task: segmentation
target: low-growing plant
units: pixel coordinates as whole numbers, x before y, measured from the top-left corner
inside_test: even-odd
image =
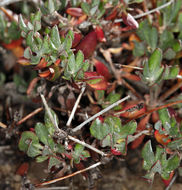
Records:
[[[181,42],[182,38],[182,11],[182,1],[178,0],[170,1],[163,0],[151,1],[153,7],[159,13],[141,15],[142,21],[137,22],[138,15],[131,16],[138,10],[129,6],[145,6],[145,0],[139,0],[103,1],[99,0],[89,1],[64,1],[48,0],[35,5],[39,8],[27,18],[20,13],[17,23],[13,18],[13,14],[9,20],[5,14],[0,14],[0,40],[2,47],[13,51],[11,47],[15,43],[16,47],[23,47],[24,53],[17,56],[18,63],[38,72],[38,77],[31,82],[27,91],[36,91],[40,93],[45,109],[44,122],[38,122],[29,130],[22,132],[19,141],[19,149],[38,162],[48,161],[48,171],[54,171],[56,167],[66,165],[68,159],[70,166],[78,169],[81,173],[112,160],[114,158],[125,158],[129,149],[136,149],[145,143],[141,151],[141,156],[143,160],[143,169],[147,171],[144,177],[151,183],[154,179],[156,173],[160,174],[166,186],[169,186],[174,175],[180,166],[181,156],[182,133],[180,111],[182,101],[180,91],[182,84],[180,72],[181,68],[180,63],[182,48]],[[66,105],[73,110],[68,115],[68,122],[62,121],[66,127],[60,126],[60,119],[53,107],[49,108],[46,102],[51,101],[51,97],[57,84],[65,84],[66,88],[74,92],[80,93],[77,100],[67,99]],[[71,122],[74,116],[80,113],[84,115],[83,107],[76,113],[77,108],[85,89],[89,102],[89,119],[75,127]],[[121,36],[127,35],[128,44],[124,43],[118,47],[110,47],[109,41]],[[37,84],[39,80],[46,85],[51,80],[52,89],[47,91]],[[35,186],[43,186],[64,179],[64,177],[56,180],[40,183]],[[90,159],[97,164],[86,168],[84,162],[89,163]],[[122,61],[114,64],[114,59],[120,54]],[[1,74],[0,84],[4,82],[4,75]],[[17,126],[24,122],[18,121]],[[121,53],[127,51],[127,56]]]

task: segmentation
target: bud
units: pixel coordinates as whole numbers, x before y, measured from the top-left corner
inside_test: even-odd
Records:
[[[138,23],[131,14],[124,12],[122,14],[123,21],[125,24],[133,29],[137,29],[139,27]]]

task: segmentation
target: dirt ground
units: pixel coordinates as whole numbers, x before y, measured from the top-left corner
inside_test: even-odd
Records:
[[[161,180],[160,176],[156,175],[154,182],[151,186],[149,183],[142,179],[142,176],[146,173],[141,168],[142,163],[142,159],[139,159],[139,151],[135,151],[130,151],[129,156],[122,160],[117,160],[115,159],[111,162],[103,166],[99,167],[99,172],[101,175],[100,179],[95,183],[92,189],[95,190],[157,190],[164,190],[165,187]],[[26,179],[24,179],[20,176],[16,174],[17,169],[21,164],[25,156],[15,152],[19,151],[11,148],[13,147],[8,145],[0,147],[0,190],[19,190],[21,189],[26,190],[31,189],[31,185],[24,185],[28,188],[23,187],[22,183],[30,184],[28,183],[34,184],[39,183],[48,176],[47,169],[47,163],[37,163],[33,160],[28,159],[29,167],[28,173]],[[50,185],[49,188],[46,186],[41,190],[51,189],[55,190],[57,189],[84,190],[88,189],[88,181],[84,179],[82,175],[78,175],[70,179]],[[182,185],[179,178],[177,181],[172,187],[171,190],[178,190],[182,189]]]

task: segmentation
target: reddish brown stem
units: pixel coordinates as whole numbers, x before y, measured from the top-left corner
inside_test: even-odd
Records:
[[[27,115],[15,124],[17,125],[17,126],[21,124],[27,120],[28,119],[29,119],[35,115],[43,110],[43,107],[41,107],[35,110],[29,114]]]
[[[182,81],[181,81],[176,84],[162,95],[159,99],[159,102],[162,102],[163,101],[176,91],[181,87],[182,87]]]
[[[55,179],[45,182],[38,184],[35,185],[35,187],[38,187],[48,185],[56,182],[61,181],[65,179],[69,178],[81,173],[85,172],[98,166],[101,165],[101,162],[99,162],[91,166],[86,168],[73,173],[66,176],[65,176]]]
[[[160,106],[155,108],[147,111],[147,112],[140,114],[137,116],[126,121],[126,123],[131,122],[129,121],[137,119],[143,116],[154,112],[155,111],[168,107],[181,103],[182,103],[182,100],[180,100],[178,101],[173,102]]]
[[[125,85],[130,91],[131,89],[131,91],[137,98],[142,99],[141,95],[137,93],[137,91],[128,83],[124,80],[122,80],[123,85]]]

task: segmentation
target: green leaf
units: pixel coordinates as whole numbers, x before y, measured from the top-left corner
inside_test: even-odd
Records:
[[[149,70],[152,72],[156,71],[160,66],[162,59],[162,52],[159,48],[155,50],[152,54],[149,59]]]
[[[20,29],[26,33],[28,33],[29,30],[28,29],[23,19],[21,13],[19,16],[19,25]]]
[[[178,155],[175,155],[171,157],[167,160],[167,164],[165,170],[165,171],[170,172],[176,169],[176,167],[177,169],[180,163],[180,159]]]
[[[161,160],[162,155],[164,152],[164,148],[160,146],[157,146],[156,151],[155,158],[156,162],[157,160]]]
[[[28,59],[30,59],[32,54],[30,47],[27,47],[24,51],[24,57]]]
[[[45,112],[44,119],[45,125],[48,130],[49,134],[52,136],[54,134],[55,130],[54,124],[52,123],[49,117],[47,112]],[[51,113],[54,119],[55,117],[58,124],[59,122],[58,118],[56,114],[53,110],[49,108],[51,111]]]
[[[88,15],[90,14],[90,5],[88,3],[84,2],[82,2],[81,5],[82,10]]]
[[[162,51],[160,49],[156,49],[150,57],[148,62],[146,62],[144,66],[142,80],[143,78],[144,82],[147,82],[151,87],[154,84],[160,79],[163,72],[164,68],[165,67],[161,66],[162,55]]]
[[[170,117],[168,110],[166,108],[158,110],[160,120],[161,120],[163,127],[167,130],[165,131],[169,131]]]
[[[43,149],[43,148],[38,142],[32,141],[31,141],[28,147],[27,154],[29,157],[33,157],[37,156],[41,154],[41,149]]]
[[[74,162],[77,163],[81,162],[80,161],[80,159],[83,159],[89,157],[90,155],[88,151],[84,151],[84,146],[80,144],[76,144],[74,150],[73,154],[72,154]]]
[[[20,150],[25,152],[26,151],[28,150],[28,147],[31,142],[33,142],[38,143],[39,141],[38,137],[35,135],[35,133],[28,131],[26,131],[22,133],[20,139],[18,146]]]
[[[175,79],[179,73],[180,70],[178,66],[176,66],[170,67],[166,66],[163,77],[164,80]]]
[[[104,123],[101,122],[99,118],[98,118],[91,124],[90,131],[91,135],[100,140],[101,140],[107,135],[110,133],[110,126],[108,124]]]
[[[173,42],[174,38],[173,33],[167,30],[163,30],[165,31],[160,35],[159,46],[162,50],[166,50],[167,48],[171,47],[171,45]]]
[[[36,162],[40,163],[48,159],[48,156],[40,156],[36,157]]]
[[[112,146],[112,142],[111,135],[107,135],[101,142],[101,146],[103,147]]]
[[[104,124],[108,125],[110,129],[110,133],[115,133],[113,132],[117,133],[121,133],[123,129],[123,127],[121,127],[121,120],[117,117],[110,116],[106,117],[106,119],[104,120]]]
[[[55,151],[55,152],[60,153],[60,154],[65,152],[64,146],[60,144],[56,144]]]
[[[135,121],[130,121],[132,122],[129,122],[123,126],[122,126],[119,134],[120,134],[122,138],[125,138],[129,135],[131,135],[135,133],[136,132],[137,124]]]
[[[37,124],[36,122],[35,130],[36,134],[41,142],[46,145],[48,145],[48,136],[49,134],[47,128],[42,123],[38,122]]]
[[[126,139],[121,139],[123,140],[119,143],[114,144],[114,148],[118,151],[119,151],[123,154],[121,155],[126,155],[127,151],[127,144]]]
[[[137,28],[137,33],[140,38],[142,41],[146,41],[149,46],[150,46],[151,50],[151,52],[155,50],[157,46],[158,38],[158,33],[156,28],[151,26],[148,22],[149,21],[145,20],[144,21],[140,23],[138,30]]]
[[[61,42],[59,32],[57,25],[56,25],[52,28],[51,33],[51,35],[50,39],[55,50],[59,50],[61,46]]]
[[[50,169],[54,166],[58,165],[62,162],[61,161],[59,158],[52,156],[50,156],[48,165],[48,169],[50,172]]]
[[[79,50],[76,55],[76,59],[75,60],[77,68],[77,70],[81,69],[81,68],[83,64],[84,59],[84,55],[83,55],[82,51]]]
[[[180,149],[181,151],[182,145],[182,138],[178,138],[180,139],[174,140],[168,143],[167,147],[173,150]]]
[[[151,169],[152,165],[155,163],[155,159],[153,151],[151,144],[151,143],[150,139],[145,145],[143,149],[142,150],[142,158],[144,159],[143,166],[144,169],[147,170]]]
[[[72,45],[72,37],[68,34],[67,34],[64,40],[63,46],[65,50],[65,51],[69,51],[71,49]]]
[[[164,53],[163,57],[165,58],[163,59],[171,60],[175,58],[176,54],[176,53],[172,48],[168,48]]]
[[[146,50],[145,42],[140,42],[134,41],[135,47],[134,45],[133,54],[135,57],[140,57],[144,55]]]

